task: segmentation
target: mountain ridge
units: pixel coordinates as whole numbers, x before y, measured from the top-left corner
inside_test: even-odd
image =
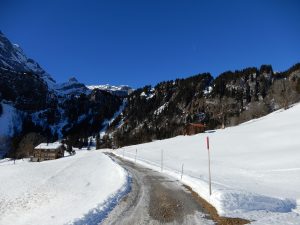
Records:
[[[28,58],[20,46],[16,44],[11,43],[7,37],[0,31],[0,67],[5,70],[10,70],[23,73],[26,75],[27,72],[33,73],[41,77],[45,81],[48,86],[48,88],[57,92],[58,92],[58,95],[63,95],[64,90],[62,89],[66,88],[70,92],[66,91],[66,95],[73,94],[81,94],[79,90],[69,90],[73,87],[66,87],[69,86],[74,85],[81,89],[83,93],[89,93],[88,88],[92,90],[96,88],[112,93],[117,94],[124,96],[128,95],[131,89],[128,85],[124,85],[116,86],[107,84],[105,85],[85,85],[79,82],[75,77],[71,77],[67,82],[57,83],[54,78],[41,67],[37,62],[30,58]]]
[[[56,83],[54,79],[42,68],[41,68],[39,64],[32,59],[27,57],[20,46],[16,44],[12,44],[6,36],[0,31],[0,66],[4,69],[8,69],[13,70],[19,72],[31,72],[36,74],[40,76],[47,84],[50,88]]]
[[[119,96],[123,96],[123,97],[127,96],[133,92],[135,90],[128,85],[115,85],[105,84],[103,85],[86,85],[87,88],[91,90],[97,89],[107,91],[111,93]]]

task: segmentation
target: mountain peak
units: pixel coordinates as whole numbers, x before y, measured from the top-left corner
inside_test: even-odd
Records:
[[[11,43],[7,37],[0,31],[0,67],[5,69],[14,71],[19,72],[31,72],[41,77],[45,82],[48,86],[50,88],[52,88],[55,83],[55,81],[46,71],[41,68],[39,64],[32,59],[28,58],[25,54],[20,46],[16,44]]]
[[[55,90],[57,94],[61,96],[68,95],[73,95],[78,96],[81,94],[87,94],[91,92],[83,83],[78,82],[78,80],[74,77],[70,77],[68,81],[63,83],[57,84],[54,87]]]
[[[69,80],[70,83],[78,83],[78,80],[74,77],[70,77]]]

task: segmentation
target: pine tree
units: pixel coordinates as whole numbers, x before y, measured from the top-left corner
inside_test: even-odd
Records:
[[[89,142],[88,141],[88,137],[84,137],[83,140],[83,144],[84,146],[88,146]]]
[[[67,144],[67,148],[66,151],[71,155],[73,151],[71,140],[71,138],[69,137],[67,137],[66,144]]]
[[[100,141],[100,137],[99,132],[96,136],[96,149],[100,149],[101,142]]]

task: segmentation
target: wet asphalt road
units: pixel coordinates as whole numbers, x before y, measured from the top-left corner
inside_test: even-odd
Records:
[[[132,191],[120,201],[120,202],[102,223],[105,225],[141,225],[172,224],[198,224],[196,225],[214,224],[207,214],[204,213],[202,208],[193,197],[189,191],[179,182],[175,179],[152,170],[114,156],[110,155],[115,161],[127,170],[132,177]]]

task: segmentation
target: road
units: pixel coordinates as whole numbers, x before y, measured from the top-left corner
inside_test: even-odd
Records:
[[[196,224],[198,225],[215,224],[212,220],[209,215],[206,214],[201,206],[192,195],[190,191],[179,182],[172,178],[152,170],[114,156],[110,155],[115,161],[127,170],[132,177],[132,190],[114,209],[102,223],[105,225],[138,225],[181,224],[189,225]]]

